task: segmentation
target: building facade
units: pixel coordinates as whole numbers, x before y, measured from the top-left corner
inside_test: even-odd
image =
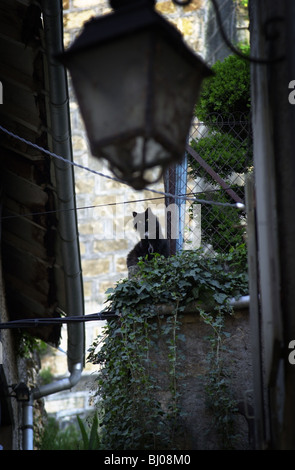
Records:
[[[107,297],[106,290],[115,286],[116,282],[128,276],[126,261],[127,254],[138,240],[132,224],[132,211],[143,212],[148,206],[156,213],[165,229],[165,201],[162,195],[146,190],[137,192],[128,186],[108,178],[113,176],[105,163],[92,156],[88,147],[85,129],[69,78],[71,122],[74,161],[80,165],[91,170],[75,168],[75,181],[77,212],[86,314],[98,312],[104,308]],[[160,0],[155,3],[157,11],[178,28],[187,44],[210,64],[226,56],[229,52],[220,39],[216,19],[209,0],[194,0],[186,7],[177,6],[170,0]],[[94,16],[106,14],[111,11],[107,0],[63,0],[64,32],[64,44],[66,49],[79,33],[84,23]],[[230,39],[236,38],[244,32],[245,14],[245,10],[237,8],[236,3],[231,0],[219,2],[224,23],[224,27]],[[52,351],[53,355],[43,360],[43,367],[49,367],[55,375],[62,375],[66,370],[66,360],[65,349],[62,343],[61,350]],[[86,351],[100,332],[104,322],[90,322],[85,324],[86,332]],[[54,395],[48,399],[48,409],[58,417],[62,402],[68,403],[68,393],[56,396],[56,407]],[[86,363],[84,373],[86,385],[91,388],[94,368]],[[161,192],[165,190],[163,180],[150,188]],[[102,173],[108,177],[101,176],[93,172]],[[237,24],[237,17],[241,19]]]

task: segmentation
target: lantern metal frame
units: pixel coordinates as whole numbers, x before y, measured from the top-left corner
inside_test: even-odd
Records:
[[[195,101],[189,104],[190,118],[183,112],[183,119],[178,115],[179,128],[182,132],[176,141],[171,131],[169,138],[157,131],[153,114],[157,97],[154,96],[154,87],[148,83],[146,97],[143,103],[145,118],[145,129],[139,128],[133,128],[128,134],[128,129],[121,132],[119,128],[116,134],[103,135],[98,128],[98,137],[93,138],[93,126],[94,118],[87,116],[90,107],[88,98],[88,107],[83,104],[82,94],[86,90],[80,90],[78,85],[74,86],[82,115],[88,135],[91,151],[94,156],[102,157],[108,160],[112,171],[118,179],[131,185],[136,189],[143,189],[148,183],[159,181],[165,168],[173,163],[181,162],[185,152],[185,143],[193,116],[193,110],[197,100],[202,80],[212,74],[211,70],[202,59],[185,43],[181,34],[176,28],[154,9],[155,0],[110,0],[110,5],[115,9],[112,13],[91,19],[85,24],[81,33],[70,47],[58,59],[71,71],[71,64],[76,57],[82,54],[89,54],[97,48],[101,48],[132,37],[137,34],[150,34],[150,64],[146,67],[147,80],[154,80],[152,67],[155,54],[159,49],[161,41],[170,47],[176,57],[180,57],[184,65],[188,64],[194,72],[196,79],[191,94],[195,96]],[[133,140],[133,149],[137,145],[142,153],[140,164],[136,163],[137,167],[128,172],[128,166],[122,149],[122,158],[114,152],[108,154],[104,149],[117,145],[124,141],[128,143],[128,139]],[[157,166],[158,162],[162,172],[148,181],[145,176],[146,171]],[[184,73],[185,80],[181,83],[182,93],[192,85]],[[158,145],[158,150],[153,161],[151,148],[157,149]],[[187,134],[183,136],[183,127]],[[91,126],[86,122],[91,119]],[[157,162],[158,155],[162,156]],[[83,112],[83,105],[87,110]],[[118,76],[118,85],[121,80]],[[122,119],[128,119],[127,115]],[[133,139],[137,139],[136,144]]]

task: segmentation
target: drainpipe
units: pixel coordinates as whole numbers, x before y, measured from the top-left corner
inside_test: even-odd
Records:
[[[30,396],[29,401],[25,402],[23,402],[22,407],[23,417],[22,415],[23,423],[22,429],[23,433],[23,450],[33,450],[33,402],[34,400],[31,393]]]
[[[241,298],[235,299],[236,298],[231,299],[230,303],[235,310],[244,309],[245,309],[249,308],[250,302],[250,296],[248,295],[244,296],[239,297]]]
[[[50,108],[52,151],[72,161],[72,154],[67,76],[64,67],[55,61],[54,57],[63,51],[63,13],[61,0],[42,0],[41,4],[42,10],[47,54],[50,96]],[[72,165],[54,159],[56,186],[59,211],[59,235],[63,260],[66,294],[67,316],[79,316],[84,314],[84,306],[83,289],[77,223],[75,207],[75,195],[73,169]],[[33,404],[34,400],[71,388],[79,382],[84,365],[84,353],[85,349],[84,338],[84,322],[68,324],[68,349],[67,353],[69,377],[42,386],[31,390],[29,401],[23,404],[23,450],[33,450]]]
[[[185,153],[184,159],[182,163],[176,166],[175,173],[175,191],[176,195],[185,195],[187,190],[187,154]],[[175,203],[178,207],[178,225],[179,233],[178,239],[176,239],[176,252],[183,250],[184,236],[185,209],[186,205],[183,199],[176,198]]]

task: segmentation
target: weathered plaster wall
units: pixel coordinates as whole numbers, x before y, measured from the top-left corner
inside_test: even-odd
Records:
[[[177,391],[181,394],[180,407],[183,416],[182,421],[185,431],[185,437],[181,437],[182,449],[199,450],[221,450],[220,436],[216,431],[216,426],[214,422],[214,415],[208,409],[206,405],[208,398],[205,386],[208,375],[208,353],[212,350],[208,337],[214,335],[212,327],[204,323],[197,310],[191,310],[181,315],[181,326],[177,334],[184,335],[185,341],[177,341],[177,356],[181,358],[178,373],[181,372],[177,380]],[[247,310],[237,312],[226,318],[224,329],[228,336],[223,336],[221,348],[218,353],[220,359],[222,358],[227,375],[228,390],[238,404],[239,410],[250,416],[252,412],[252,396],[251,392],[253,388],[249,314]],[[150,361],[156,363],[158,374],[158,386],[165,391],[159,394],[160,401],[165,405],[170,396],[167,379],[168,375],[162,373],[170,369],[167,360],[169,353],[166,346],[160,343],[155,355],[151,354]],[[232,441],[236,450],[251,450],[253,436],[250,419],[250,428],[244,415],[237,412],[234,416],[235,424],[235,432],[238,438]]]
[[[33,388],[38,382],[38,375],[40,363],[37,353],[28,354],[28,357],[21,357],[18,353],[18,346],[16,343],[15,330],[8,330],[0,330],[0,382],[1,404],[0,409],[1,413],[0,420],[0,446],[5,450],[23,450],[23,437],[22,433],[23,419],[22,407],[13,396],[13,391],[11,386],[24,382],[29,388]],[[34,402],[33,414],[34,412],[34,432],[35,442],[38,442],[43,430],[44,420],[44,400],[38,400]],[[5,286],[3,283],[1,257],[0,258],[0,319],[2,323],[10,321],[7,311],[5,297]]]
[[[2,406],[6,408],[1,410],[2,420],[1,419],[0,438],[0,444],[4,449],[19,449],[21,444],[21,435],[19,431],[20,415],[18,406],[15,400],[7,399],[2,395],[8,393],[7,385],[18,383],[18,372],[16,358],[14,352],[14,348],[12,334],[11,330],[1,330],[0,335],[0,366],[1,388],[1,398]],[[0,260],[0,316],[1,322],[9,321],[7,313],[5,297],[5,289],[3,283],[1,257]],[[3,416],[5,416],[5,421],[3,424]]]

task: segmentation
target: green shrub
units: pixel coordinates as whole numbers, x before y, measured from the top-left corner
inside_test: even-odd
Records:
[[[230,134],[222,133],[218,131],[211,131],[209,134],[196,141],[192,141],[191,144],[192,148],[198,152],[201,157],[212,167],[214,171],[218,173],[223,179],[227,179],[230,174],[234,171],[238,173],[242,173],[246,171],[249,164],[249,155],[248,142],[239,140]],[[211,182],[216,182],[212,178],[200,165],[196,160],[191,157],[189,161],[190,174],[194,177],[202,177]]]
[[[245,224],[243,220],[244,215],[236,207],[202,203],[201,209],[201,222],[202,246],[211,245],[214,251],[218,253],[228,253],[237,246],[245,246],[246,228]],[[231,197],[223,190],[217,190],[201,193],[194,194],[197,198],[226,204],[233,203]],[[232,189],[243,199],[244,188],[239,186],[232,186]],[[193,214],[193,204],[191,207],[191,214]]]
[[[99,425],[96,413],[92,418],[88,417],[86,425],[84,421],[77,415],[77,426],[73,423],[67,425],[64,429],[60,429],[58,421],[54,417],[49,417],[41,440],[40,450],[99,450],[100,448]]]
[[[49,417],[41,441],[40,450],[78,450],[81,442],[81,437],[76,427],[72,424],[68,426],[63,430],[60,429],[58,421],[54,417]]]
[[[52,382],[54,380],[54,376],[50,367],[45,368],[41,369],[39,375],[41,382],[42,386],[44,384],[48,384]]]
[[[207,135],[197,140],[193,140],[190,144],[210,167],[244,200],[244,188],[231,183],[230,177],[231,173],[246,173],[252,165],[253,158],[252,151],[252,139],[249,116],[251,102],[250,83],[250,66],[248,61],[236,55],[230,55],[222,61],[217,61],[212,68],[215,73],[213,77],[205,81],[199,101],[195,111],[196,115],[200,121],[204,123],[208,131]],[[234,208],[218,205],[202,204],[202,243],[213,245],[214,250],[221,252],[227,252],[230,248],[243,244],[245,232],[240,213]],[[234,203],[233,199],[222,189],[195,194],[200,199],[206,199],[220,203]],[[201,166],[194,158],[189,157],[189,174],[195,178],[200,177],[211,183],[218,184]],[[249,46],[239,46],[244,55],[249,53]]]
[[[240,116],[241,114],[248,116],[250,109],[251,102],[250,81],[250,66],[248,61],[236,55],[230,55],[222,61],[217,61],[212,67],[214,74],[211,78],[207,79],[204,83],[199,101],[196,107],[195,112],[200,121],[207,122],[210,116],[214,114],[224,116],[227,120],[229,115]],[[249,46],[239,46],[243,53],[249,53]]]
[[[97,406],[100,419],[102,448],[111,450],[178,449],[182,436],[183,414],[180,406],[182,394],[186,392],[182,381],[184,354],[181,347],[185,338],[180,333],[180,320],[184,307],[192,302],[211,303],[213,315],[224,315],[232,313],[232,308],[228,302],[230,298],[246,294],[248,290],[246,266],[236,262],[234,253],[229,257],[206,258],[200,250],[179,253],[167,259],[157,255],[149,262],[143,260],[139,262],[139,273],[133,278],[120,280],[114,289],[108,291],[109,307],[105,310],[117,313],[119,318],[109,320],[103,334],[94,341],[89,351],[88,361],[99,365],[99,375],[97,381]],[[160,346],[165,349],[166,365],[161,371],[161,386],[157,380],[159,364],[154,362],[151,352]],[[169,304],[172,309],[171,313],[163,315],[156,311],[155,305]],[[160,392],[170,397],[164,408],[157,397]]]

